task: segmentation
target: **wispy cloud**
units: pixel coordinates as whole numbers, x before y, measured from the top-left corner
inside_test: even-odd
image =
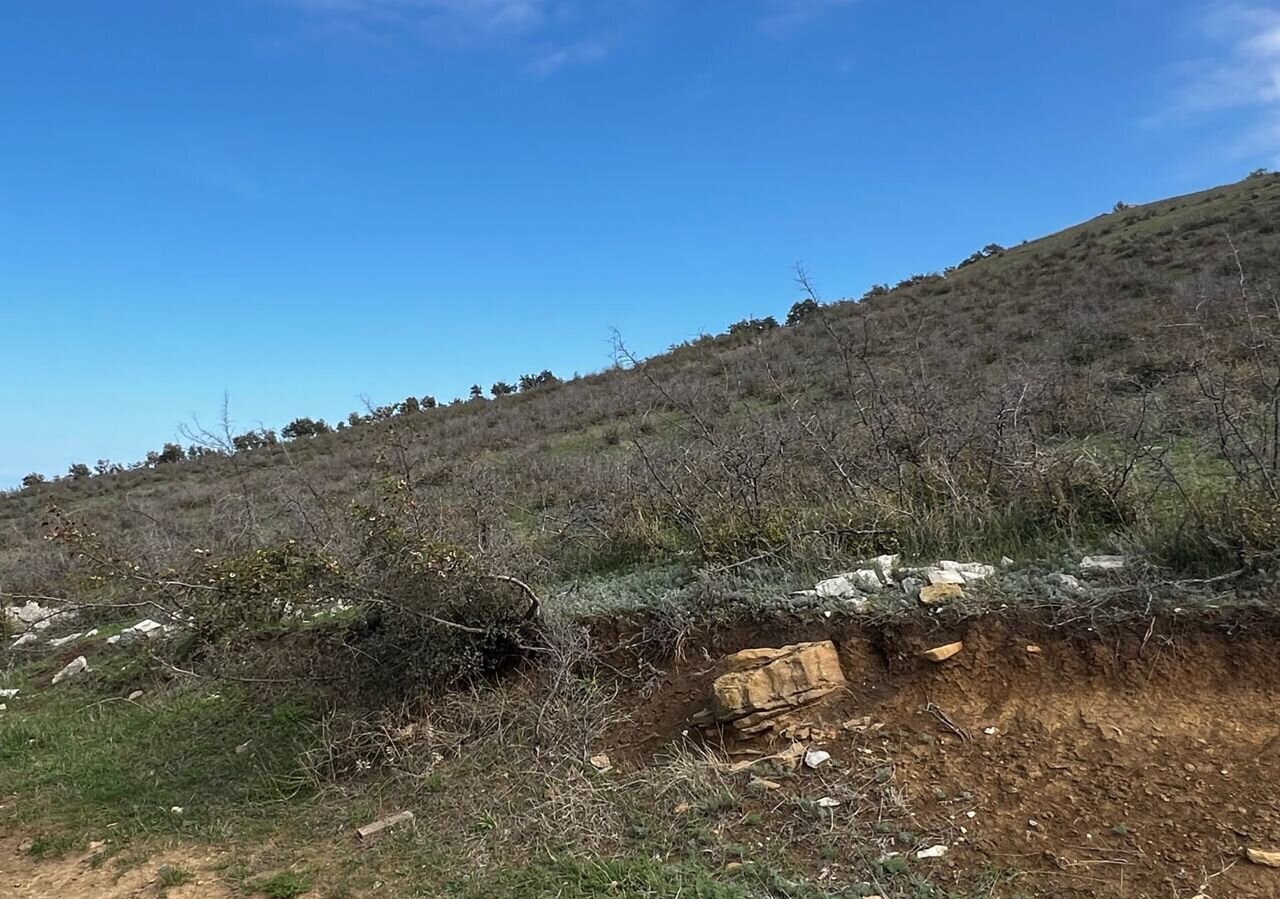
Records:
[[[1186,120],[1202,121],[1232,111],[1246,120],[1229,139],[1228,151],[1236,158],[1265,156],[1280,164],[1280,9],[1232,2],[1214,4],[1198,23],[1199,31],[1212,49],[1212,53],[1186,63],[1179,70],[1179,84],[1168,112],[1153,121]]]
[[[810,24],[820,17],[837,9],[851,5],[858,0],[763,0],[764,10],[758,24],[761,31],[771,36],[779,37],[791,34]]]
[[[592,14],[590,8],[577,0],[273,0],[303,14],[323,33],[358,41],[410,40],[437,47],[507,50],[525,56],[527,70],[538,75],[548,75],[569,66],[595,62],[605,58],[615,45],[616,27],[610,19],[636,4],[619,0],[603,14]]]

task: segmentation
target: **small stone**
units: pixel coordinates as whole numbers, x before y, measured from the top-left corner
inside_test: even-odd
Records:
[[[984,563],[970,562],[958,562],[950,560],[943,560],[938,563],[939,568],[960,574],[966,584],[993,576],[997,572],[995,567]]]
[[[840,800],[830,797],[823,797],[818,799],[816,804],[822,808],[833,808],[837,807],[841,804]]]
[[[612,768],[611,762],[607,754],[598,754],[590,758],[590,763],[597,771],[606,772]]]
[[[903,578],[900,584],[901,588],[906,595],[912,598],[918,598],[921,591],[926,585],[925,581],[915,577],[908,576]]]
[[[141,690],[134,690],[128,695],[127,700],[133,702],[140,698],[145,692]]]
[[[175,805],[170,808],[171,813],[178,816],[182,816],[185,812],[184,807]]]
[[[947,853],[948,847],[942,844],[938,844],[918,851],[915,856],[918,860],[936,859],[944,857]]]
[[[753,789],[767,791],[771,791],[781,789],[781,784],[771,780],[757,776],[753,776],[750,780],[748,786]]]
[[[10,699],[15,697],[20,693],[20,688],[5,688],[0,690],[0,699]]]
[[[935,647],[922,653],[922,658],[932,662],[939,663],[951,658],[959,653],[963,650],[964,646],[962,641],[955,642]]]
[[[35,642],[39,639],[38,635],[32,632],[28,632],[23,634],[11,643],[9,648],[12,650]]]
[[[960,572],[940,567],[931,567],[925,570],[925,577],[931,585],[947,584],[964,585],[966,581],[964,577]]]
[[[1081,571],[1087,573],[1123,570],[1126,566],[1126,561],[1124,557],[1119,555],[1096,555],[1083,557],[1079,566]]]
[[[69,677],[72,677],[89,670],[87,659],[83,656],[79,656],[67,665],[53,677],[51,682],[54,686]]]
[[[1245,852],[1248,860],[1256,864],[1272,867],[1280,867],[1280,851],[1273,851],[1250,848]]]
[[[1054,584],[1071,593],[1083,593],[1083,588],[1079,580],[1075,577],[1069,574],[1061,573],[1054,573],[1048,577],[1049,582]]]
[[[1037,655],[1042,653],[1042,650],[1040,646],[1036,644],[1028,644],[1026,647],[1026,652],[1029,654]]]
[[[819,749],[810,749],[805,753],[804,760],[804,764],[811,769],[816,769],[829,761],[831,757],[829,752]]]
[[[989,726],[991,727],[984,728],[983,732],[985,735],[992,736],[998,733],[997,727],[993,726]]]
[[[963,599],[965,595],[962,587],[958,584],[943,583],[939,584],[931,584],[920,589],[918,598],[921,603],[927,605],[939,605],[954,600]]]

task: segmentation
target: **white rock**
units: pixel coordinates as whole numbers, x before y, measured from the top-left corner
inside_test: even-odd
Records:
[[[845,574],[820,581],[815,586],[815,592],[817,596],[825,598],[843,598],[860,594],[855,584]]]
[[[107,645],[113,646],[119,644],[121,639],[119,634],[116,634],[109,637],[105,641]]]
[[[1124,557],[1119,555],[1096,555],[1084,557],[1081,561],[1080,568],[1084,573],[1123,570],[1126,566],[1126,561]]]
[[[19,688],[5,688],[0,690],[0,699],[10,699],[15,697],[19,694],[20,690]]]
[[[925,570],[925,576],[931,585],[946,584],[954,584],[963,586],[966,582],[965,578],[960,572],[939,567],[930,567]]]
[[[823,797],[818,799],[816,803],[820,808],[833,808],[837,807],[841,804],[840,800],[830,797]]]
[[[81,631],[58,638],[52,638],[48,641],[50,647],[57,648],[80,639],[86,635]]]
[[[79,656],[71,662],[66,665],[62,670],[53,677],[52,684],[56,685],[64,679],[70,677],[80,674],[89,670],[87,659],[83,656]]]
[[[143,695],[144,691],[140,690],[133,690],[127,698],[129,702],[133,702],[140,698]]]
[[[915,577],[908,576],[903,578],[900,584],[901,588],[907,596],[914,599],[918,597],[922,588],[926,585],[924,581]]]
[[[1013,559],[1007,556],[1002,556],[999,563],[1000,567],[1006,569],[1010,568],[1016,563]]]
[[[170,811],[174,814],[179,816],[183,815],[185,811],[184,807],[175,805],[171,807]]]
[[[917,860],[936,859],[944,857],[948,851],[948,846],[942,844],[938,844],[918,851],[915,856]]]
[[[805,753],[804,760],[805,765],[811,769],[816,769],[829,761],[831,757],[828,751],[817,749],[810,749]]]
[[[1071,593],[1079,593],[1083,592],[1083,588],[1079,580],[1072,575],[1064,573],[1054,573],[1049,576],[1048,580],[1052,583]]]
[[[138,639],[149,639],[160,636],[164,631],[164,625],[151,619],[144,619],[121,631],[117,642],[126,645]]]
[[[950,560],[940,560],[937,566],[945,570],[955,572],[961,575],[964,583],[970,583],[990,577],[996,573],[996,567],[984,563],[970,562],[958,562]]]
[[[39,639],[36,633],[30,632],[26,632],[17,638],[9,647],[12,650],[35,642]]]
[[[900,562],[900,554],[882,554],[871,560],[871,565],[878,573],[882,581],[886,584],[891,584],[894,580],[893,574]]]

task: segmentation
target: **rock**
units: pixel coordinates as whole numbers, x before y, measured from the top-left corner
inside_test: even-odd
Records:
[[[52,684],[55,685],[67,678],[72,677],[89,670],[87,659],[83,656],[79,656],[68,664],[52,678]]]
[[[842,598],[860,596],[864,592],[878,592],[883,586],[877,571],[870,569],[858,569],[860,570],[839,575],[819,581],[815,586],[816,595],[826,598]]]
[[[879,575],[882,582],[887,585],[894,582],[894,573],[900,562],[900,554],[881,554],[870,561],[870,566],[875,569]]]
[[[164,625],[151,619],[144,619],[120,632],[118,642],[122,645],[127,645],[139,639],[150,639],[160,636],[164,631]]]
[[[357,834],[360,840],[367,840],[388,829],[414,820],[414,814],[410,811],[402,811],[377,820],[357,829]]]
[[[959,562],[948,560],[940,560],[937,567],[960,574],[966,583],[970,583],[988,578],[996,574],[996,567],[987,564],[974,562]]]
[[[1119,555],[1096,555],[1084,557],[1081,561],[1080,570],[1084,573],[1091,573],[1122,570],[1126,567],[1126,561],[1124,557]]]
[[[1002,556],[999,563],[1000,568],[1005,569],[1011,568],[1016,563],[1013,559],[1007,556]]]
[[[900,587],[907,596],[913,598],[918,598],[921,590],[926,586],[926,582],[916,577],[909,576],[903,578],[900,583]]]
[[[39,638],[37,634],[33,632],[25,632],[9,645],[9,649],[12,650],[36,642]]]
[[[175,815],[180,816],[185,815],[185,808],[181,806],[175,806],[177,805],[171,807],[170,812]]]
[[[756,776],[753,776],[748,783],[748,787],[755,790],[764,791],[771,791],[781,789],[781,784],[774,781]]]
[[[120,643],[121,639],[120,634],[116,634],[108,637],[105,641],[107,645],[114,646]]]
[[[63,617],[68,614],[52,606],[42,606],[39,602],[31,600],[20,606],[9,607],[4,610],[6,618],[12,627],[18,630],[35,629],[43,629],[51,624],[55,618]]]
[[[947,660],[961,652],[965,646],[961,640],[951,643],[939,646],[926,651],[921,654],[924,659],[937,663]]]
[[[1031,654],[1038,655],[1042,653],[1042,650],[1040,646],[1035,644],[1028,644],[1026,647],[1026,653]]]
[[[944,857],[948,851],[948,846],[942,844],[938,844],[919,851],[915,854],[915,858],[919,860],[936,859]]]
[[[51,638],[48,642],[50,647],[57,648],[80,639],[86,635],[82,632],[78,632],[59,638]]]
[[[612,765],[608,755],[603,753],[590,757],[589,762],[596,771],[605,772],[611,769]]]
[[[922,587],[919,593],[919,601],[926,605],[939,605],[954,600],[963,599],[965,595],[961,585],[949,583],[933,584]]]
[[[1250,848],[1245,852],[1248,860],[1256,864],[1272,867],[1280,867],[1280,851],[1272,851]]]
[[[727,657],[722,662],[722,672],[712,684],[711,710],[714,720],[722,723],[730,722],[743,733],[759,732],[772,726],[769,719],[813,702],[844,686],[846,682],[834,644],[830,640],[771,648],[748,649]]]
[[[935,566],[925,569],[925,577],[931,585],[947,584],[962,585],[966,583],[964,576],[960,572]]]
[[[127,700],[133,702],[140,698],[143,694],[143,690],[134,690],[128,695]]]
[[[816,769],[831,760],[830,753],[824,750],[816,749],[810,749],[805,753],[804,760],[805,766],[811,769]]]
[[[1060,587],[1064,590],[1071,593],[1083,593],[1083,588],[1079,580],[1075,577],[1069,574],[1061,573],[1054,573],[1049,576],[1047,580],[1051,583]]]
[[[840,800],[830,797],[822,797],[816,801],[817,806],[821,808],[834,808],[840,806],[841,804]]]
[[[20,692],[20,688],[5,688],[0,690],[0,699],[11,699],[17,696]]]

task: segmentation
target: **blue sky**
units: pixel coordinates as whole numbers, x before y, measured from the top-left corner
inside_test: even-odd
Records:
[[[31,471],[62,473],[72,461],[133,460],[174,437],[179,422],[215,416],[226,391],[237,422],[278,427],[298,414],[340,419],[366,396],[379,403],[430,393],[444,399],[545,367],[564,375],[604,367],[612,327],[644,354],[748,315],[783,314],[796,297],[791,266],[802,261],[828,298],[861,294],[869,284],[943,267],[990,241],[1012,244],[1098,214],[1120,199],[1135,203],[1238,179],[1253,168],[1280,164],[1280,3],[1083,0],[1073,3],[877,0],[290,0],[8,2],[0,16],[0,403],[0,487]]]

